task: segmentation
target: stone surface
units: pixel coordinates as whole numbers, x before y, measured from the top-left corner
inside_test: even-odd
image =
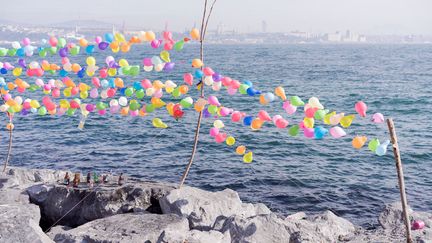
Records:
[[[188,237],[189,228],[188,223],[186,218],[182,218],[176,215],[145,214],[139,213],[131,213],[127,214],[120,214],[92,221],[73,229],[62,231],[56,230],[56,233],[49,233],[55,242],[136,242],[146,242],[150,243],[163,242],[181,242]]]
[[[256,205],[242,203],[237,193],[229,188],[222,191],[214,192],[210,192],[195,188],[185,186],[179,189],[172,190],[168,195],[160,199],[160,205],[163,213],[171,213],[187,217],[190,225],[192,229],[212,229],[218,220],[227,218],[235,215],[244,217],[248,217],[260,214],[268,214],[271,212],[264,204]]]

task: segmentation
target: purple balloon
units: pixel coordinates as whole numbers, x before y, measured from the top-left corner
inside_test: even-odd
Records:
[[[29,111],[25,109],[22,109],[20,113],[21,115],[25,116],[29,114]]]
[[[206,109],[205,110],[204,108],[203,113],[204,118],[208,118],[211,117],[211,113]]]
[[[165,64],[163,69],[165,72],[169,72],[173,70],[175,65],[175,63],[173,62],[168,62],[166,63]]]
[[[215,82],[217,82],[222,81],[220,80],[224,77],[218,73],[214,73],[212,76],[212,77]]]
[[[68,55],[68,49],[66,46],[65,48],[61,48],[59,51],[59,55],[62,57],[67,57]]]
[[[20,59],[19,58],[18,63],[22,68],[26,68],[26,63],[24,59]]]
[[[100,42],[98,45],[98,46],[100,50],[104,50],[108,48],[109,44],[108,42]]]

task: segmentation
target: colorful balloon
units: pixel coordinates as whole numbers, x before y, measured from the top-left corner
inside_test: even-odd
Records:
[[[355,104],[355,109],[360,116],[362,117],[366,117],[367,105],[362,101],[360,101]]]
[[[352,141],[352,146],[357,149],[361,149],[363,147],[367,140],[367,137],[365,136],[356,136]]]

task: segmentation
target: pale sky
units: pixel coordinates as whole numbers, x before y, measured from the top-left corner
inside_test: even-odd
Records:
[[[432,34],[432,0],[218,0],[216,4],[209,28],[214,30],[219,23],[224,24],[227,29],[235,29],[241,32],[250,32],[261,31],[262,21],[266,20],[268,32],[287,32],[293,30],[299,30],[319,33],[349,30],[363,34]],[[166,21],[171,30],[180,30],[189,29],[195,22],[199,25],[204,0],[50,0],[38,0],[2,1],[0,18],[14,21],[28,23],[47,24],[79,19],[84,20],[97,20],[116,24],[120,24],[124,21],[129,26],[158,30],[163,29]]]

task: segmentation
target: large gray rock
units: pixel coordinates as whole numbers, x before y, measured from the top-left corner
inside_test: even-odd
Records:
[[[65,172],[63,171],[44,169],[31,169],[16,167],[8,167],[5,173],[6,176],[8,176],[9,180],[7,184],[8,187],[23,188],[27,187],[28,185],[33,184],[38,182],[51,183],[55,183],[62,180],[64,176]]]
[[[257,242],[276,243],[280,243],[289,242],[290,236],[289,228],[282,219],[278,218],[275,214],[264,214],[246,218],[239,216],[233,216],[227,219],[224,224],[221,230],[223,234],[224,233],[229,232],[232,242]]]
[[[214,192],[210,192],[195,188],[189,187],[181,187],[183,188],[173,190],[166,196],[159,200],[161,208],[163,213],[167,214],[171,213],[187,217],[190,225],[192,229],[204,229],[208,230],[213,228],[215,224],[219,221],[235,215],[243,217],[249,217],[261,214],[270,214],[271,212],[265,205],[261,204],[254,205],[250,204],[242,203],[237,193],[229,188],[222,191]]]
[[[71,230],[63,231],[56,229],[55,235],[49,234],[56,242],[63,242],[67,243],[78,242],[122,242],[126,243],[133,242],[146,242],[150,243],[163,242],[183,242],[188,237],[189,229],[187,219],[174,215],[145,214],[141,213],[134,214],[131,213],[127,214],[120,214],[92,221]]]
[[[146,211],[156,212],[160,211],[158,200],[174,187],[172,187],[162,184],[138,182],[132,184],[128,184],[121,187],[117,187],[113,185],[105,185],[92,190],[88,189],[76,189],[68,188],[62,185],[49,185],[41,184],[32,186],[27,189],[31,202],[39,205],[46,224],[48,227],[63,216],[65,217],[58,224],[75,227],[90,221],[112,215],[122,213]]]
[[[231,242],[231,238],[229,234],[230,233],[222,234],[221,232],[213,230],[207,231],[192,230],[188,232],[186,239],[187,240],[183,242],[192,243],[227,243]]]
[[[304,214],[300,214],[294,215],[285,219],[285,223],[288,227],[291,234],[290,242],[296,243],[303,242],[332,242],[349,241],[353,236],[356,230],[355,226],[347,220],[337,216],[330,211],[325,211],[324,213],[308,217]]]

